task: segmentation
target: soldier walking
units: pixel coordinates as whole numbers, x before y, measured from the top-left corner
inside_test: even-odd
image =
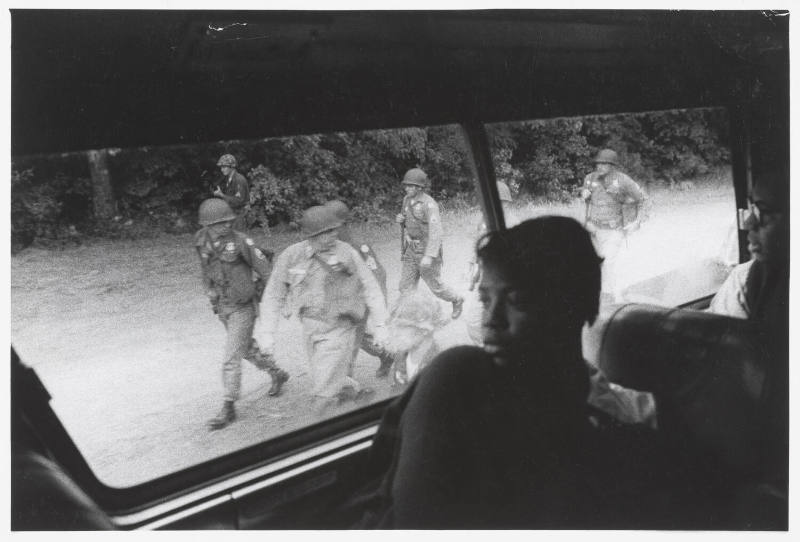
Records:
[[[442,281],[441,270],[443,262],[442,239],[442,228],[438,203],[424,191],[429,187],[428,178],[424,171],[418,168],[412,168],[406,172],[402,182],[406,195],[403,201],[401,213],[397,215],[396,220],[402,227],[401,239],[402,265],[399,289],[402,296],[415,288],[421,276],[434,295],[452,304],[452,318],[457,320],[463,309],[464,299]]]
[[[245,217],[250,201],[248,180],[236,170],[237,162],[235,157],[230,154],[224,154],[219,159],[217,163],[225,180],[222,189],[218,184],[213,191],[213,196],[224,200],[234,212],[236,217],[231,227],[236,231],[247,232],[246,216]]]
[[[387,282],[385,270],[371,246],[367,243],[359,242],[353,239],[349,226],[350,216],[350,211],[347,205],[339,200],[333,200],[325,204],[343,224],[338,230],[339,240],[351,245],[359,254],[378,282],[385,300],[387,300]],[[372,356],[379,358],[380,365],[376,372],[376,377],[383,378],[387,376],[394,361],[394,356],[375,341],[373,336],[366,332],[369,309],[365,317],[359,322],[357,334],[356,349],[353,359],[357,356],[357,351],[360,349]]]
[[[640,210],[645,198],[644,193],[637,183],[619,169],[620,165],[617,153],[610,149],[602,149],[595,157],[595,170],[585,177],[581,196],[586,204],[586,217],[585,226],[592,236],[597,251],[603,259],[601,298],[609,298],[613,301],[619,298],[617,268],[619,254],[628,232],[632,231],[638,226],[640,218]],[[633,206],[634,216],[628,217],[625,213]]]
[[[355,249],[338,239],[338,230],[343,223],[329,207],[317,206],[306,209],[300,223],[306,239],[287,247],[278,257],[261,303],[261,320],[257,333],[264,350],[273,353],[279,314],[297,313],[301,322],[305,349],[312,376],[312,395],[328,400],[336,398],[340,402],[364,398],[374,391],[364,387],[353,377],[352,370],[354,355],[357,351],[357,337],[359,322],[367,318],[366,328],[380,343],[384,339],[386,312],[384,299],[377,281]],[[284,313],[287,303],[290,309]]]
[[[204,201],[199,208],[199,222],[204,227],[195,234],[195,244],[201,263],[203,285],[214,312],[224,324],[227,333],[222,366],[224,401],[221,411],[207,423],[211,430],[224,428],[236,419],[235,402],[240,398],[241,376],[241,361],[244,357],[260,369],[268,372],[272,381],[268,394],[273,397],[279,394],[282,386],[289,378],[289,374],[278,367],[273,357],[262,353],[252,336],[258,307],[257,293],[259,289],[253,278],[254,272],[263,283],[269,278],[271,255],[257,247],[251,238],[231,227],[237,216],[224,200],[212,198]]]

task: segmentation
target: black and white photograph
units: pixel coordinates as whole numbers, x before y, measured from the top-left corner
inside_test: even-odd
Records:
[[[488,5],[427,9],[412,2],[408,7],[237,9],[235,5],[49,9],[13,7],[8,11],[10,138],[10,500],[10,531],[423,530],[718,532],[789,531],[789,206],[789,9],[514,9]]]

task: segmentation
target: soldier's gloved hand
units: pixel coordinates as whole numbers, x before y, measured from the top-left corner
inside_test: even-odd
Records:
[[[396,219],[395,219],[397,223],[402,224],[405,222],[405,217],[403,213],[399,213],[396,215]]]
[[[432,264],[432,258],[433,257],[425,255],[427,256],[423,256],[420,262],[420,266],[423,267],[430,267]]]
[[[215,190],[213,191],[213,195],[219,197],[221,197],[223,194],[219,186],[216,186]]]

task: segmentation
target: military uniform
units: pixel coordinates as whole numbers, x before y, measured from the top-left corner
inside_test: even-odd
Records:
[[[353,355],[357,350],[357,333],[359,322],[368,316],[370,329],[384,322],[386,316],[385,301],[375,278],[355,249],[338,239],[330,250],[315,252],[309,241],[305,240],[288,247],[277,259],[261,303],[261,325],[264,331],[274,336],[278,323],[278,315],[288,306],[288,314],[298,314],[302,325],[304,344],[312,375],[312,395],[329,398],[337,397],[347,386],[358,392],[362,387],[352,376]]]
[[[366,327],[369,310],[358,324],[357,331],[356,344],[354,348],[353,361],[355,361],[359,349],[374,357],[380,358],[381,364],[375,376],[381,377],[386,376],[393,362],[393,357],[375,342],[374,338],[371,334],[366,332]],[[353,240],[348,227],[344,225],[339,230],[339,239],[353,247],[358,253],[377,281],[385,300],[388,299],[386,272],[370,245],[363,243],[359,244]]]
[[[268,371],[273,380],[277,378],[284,380],[289,376],[277,366],[273,358],[260,353],[252,334],[257,312],[256,297],[256,285],[253,279],[253,270],[264,281],[270,276],[270,257],[256,246],[252,239],[240,232],[233,230],[214,241],[209,234],[207,227],[196,232],[195,245],[201,260],[202,278],[205,291],[215,293],[214,309],[227,331],[222,367],[225,402],[233,402],[239,399],[241,384],[241,359],[246,358],[260,369]]]
[[[249,190],[249,184],[246,178],[234,169],[227,178],[224,186],[220,187],[223,194],[220,198],[227,202],[237,217],[232,224],[233,229],[239,231],[247,231],[246,214],[250,201]]]
[[[441,280],[442,256],[442,228],[438,204],[431,196],[422,191],[414,196],[406,196],[403,201],[402,212],[404,219],[404,237],[405,248],[402,255],[402,265],[399,289],[402,295],[415,288],[421,276],[434,295],[448,302],[456,303],[461,301],[461,297]],[[424,256],[429,256],[433,261],[427,269],[419,264]]]
[[[618,256],[625,238],[625,227],[636,220],[639,209],[644,200],[644,195],[640,187],[628,176],[617,170],[612,170],[605,174],[594,171],[585,176],[583,187],[588,191],[586,225],[592,236],[599,254],[603,259],[602,286],[601,291],[614,295],[617,294],[616,280]],[[628,216],[631,206],[635,206],[635,213],[633,217]]]

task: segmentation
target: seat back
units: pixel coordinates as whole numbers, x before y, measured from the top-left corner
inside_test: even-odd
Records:
[[[730,469],[747,471],[758,467],[758,451],[763,429],[760,419],[768,375],[766,359],[757,339],[755,328],[750,321],[696,311],[635,304],[629,304],[618,309],[595,329],[600,339],[596,362],[610,380],[626,387],[654,393],[658,407],[658,423],[669,439]]]

